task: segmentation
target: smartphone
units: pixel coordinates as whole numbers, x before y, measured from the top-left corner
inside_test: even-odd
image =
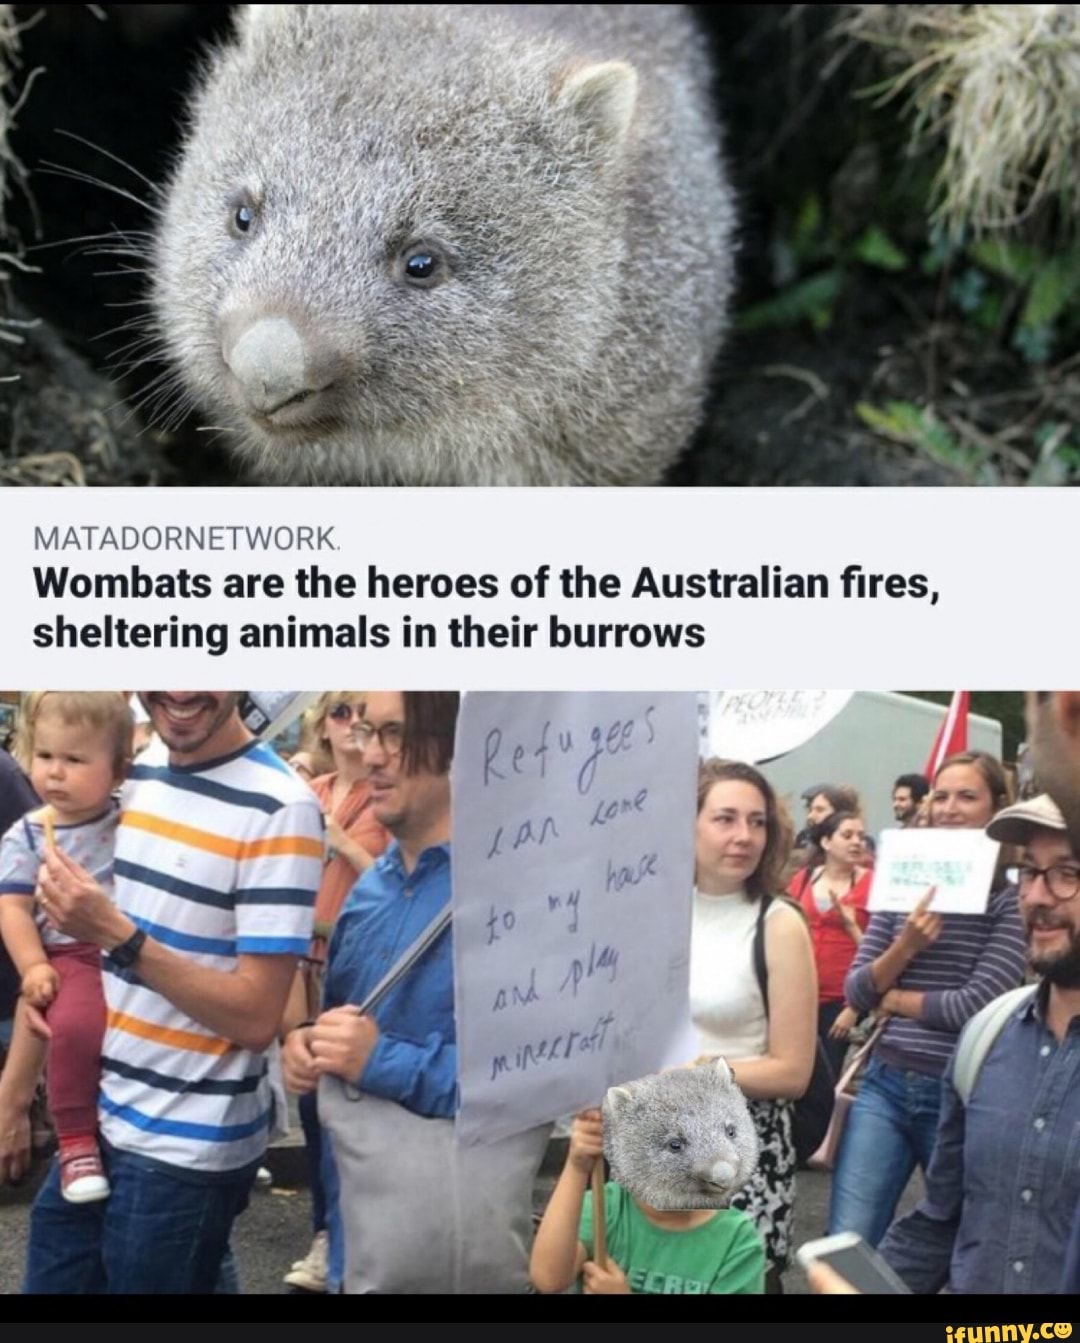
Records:
[[[911,1294],[910,1289],[880,1255],[855,1232],[843,1232],[808,1242],[800,1247],[797,1253],[798,1262],[805,1268],[815,1261],[827,1264],[862,1294]]]

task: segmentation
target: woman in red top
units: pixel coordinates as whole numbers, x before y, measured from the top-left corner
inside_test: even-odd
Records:
[[[844,981],[869,918],[867,907],[872,871],[866,860],[865,832],[862,820],[851,812],[838,811],[813,827],[811,834],[812,847],[810,864],[795,875],[787,891],[798,902],[809,923],[819,981],[818,1032],[836,1076],[841,1073],[850,1030],[857,1016],[844,1002]]]

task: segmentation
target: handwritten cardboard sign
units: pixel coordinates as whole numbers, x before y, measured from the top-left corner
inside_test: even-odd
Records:
[[[696,801],[697,723],[694,694],[467,694],[459,721],[453,769],[453,928],[460,1107],[456,1126],[464,1143],[496,1139],[601,1101],[608,1086],[657,1070],[688,1013],[688,976]]]
[[[762,690],[725,690],[710,693],[708,736],[710,754],[724,758],[756,763],[768,761],[789,753],[809,740],[839,714],[851,699],[853,691],[805,690],[772,691]]]
[[[976,914],[985,912],[1000,845],[988,839],[981,830],[935,829],[890,829],[882,832],[868,906],[872,909],[909,913],[932,885],[937,889],[930,907],[934,912]]]

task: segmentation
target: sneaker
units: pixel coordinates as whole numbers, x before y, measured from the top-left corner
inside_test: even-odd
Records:
[[[255,1181],[256,1188],[270,1188],[273,1182],[273,1176],[271,1171],[265,1166],[260,1166],[256,1172]]]
[[[290,1272],[284,1276],[283,1280],[286,1285],[315,1293],[327,1293],[328,1261],[328,1232],[320,1231],[315,1235],[309,1253],[305,1258],[294,1263]]]
[[[62,1197],[71,1203],[84,1203],[102,1200],[108,1197],[111,1191],[104,1169],[96,1140],[92,1137],[80,1137],[69,1139],[61,1139],[59,1151]]]

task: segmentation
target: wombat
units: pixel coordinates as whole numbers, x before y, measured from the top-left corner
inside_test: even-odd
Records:
[[[167,350],[186,386],[259,479],[285,483],[536,484],[638,484],[656,482],[698,425],[711,364],[725,329],[733,279],[734,196],[721,157],[704,39],[685,7],[661,5],[283,5],[242,5],[234,40],[211,57],[191,101],[188,133],[162,205],[151,261],[153,306]]]
[[[759,1157],[756,1131],[745,1099],[723,1058],[714,1065],[674,1069],[608,1090],[603,1105],[604,1149],[614,1180],[647,1205],[661,1210],[722,1208],[753,1174]]]

